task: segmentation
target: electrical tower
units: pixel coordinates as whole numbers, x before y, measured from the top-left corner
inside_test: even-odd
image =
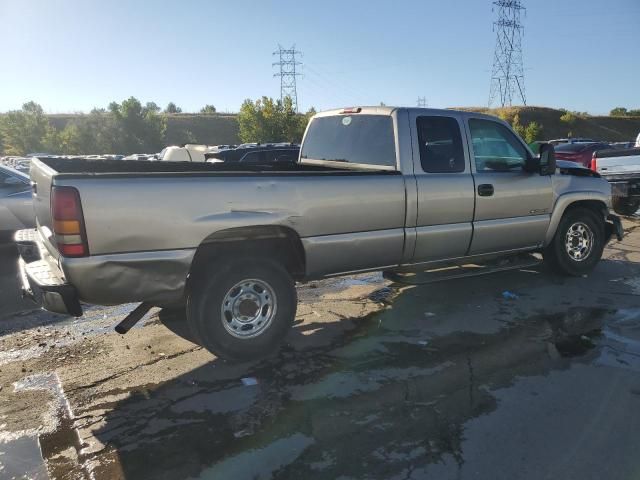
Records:
[[[418,97],[417,102],[417,107],[422,108],[426,108],[427,106],[427,104],[426,97]]]
[[[280,77],[281,87],[281,92],[280,96],[282,103],[287,96],[291,98],[294,110],[298,112],[297,91],[297,87],[296,83],[297,77],[302,75],[297,71],[297,67],[302,63],[296,60],[296,55],[302,55],[301,52],[296,50],[294,45],[289,49],[285,49],[280,45],[278,45],[278,50],[272,54],[278,56],[279,61],[272,64],[274,66],[279,66],[279,72],[275,73],[273,77]]]
[[[496,34],[496,42],[491,79],[489,106],[493,104],[498,95],[500,106],[511,106],[514,99],[521,100],[522,104],[526,105],[522,48],[523,26],[521,22],[521,14],[526,11],[520,0],[498,0],[493,2],[498,14],[497,20],[493,23]]]

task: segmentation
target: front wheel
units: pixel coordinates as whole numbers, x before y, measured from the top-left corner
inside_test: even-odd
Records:
[[[624,197],[613,197],[612,204],[614,211],[620,215],[626,216],[630,216],[636,213],[636,212],[640,207],[640,200]]]
[[[195,277],[190,288],[187,303],[187,318],[193,334],[203,347],[221,358],[241,361],[257,359],[274,352],[294,322],[297,304],[297,296],[294,282],[289,273],[278,263],[260,258],[242,259],[213,264],[209,272]]]
[[[604,248],[605,231],[604,220],[591,210],[580,208],[575,208],[566,212],[560,222],[553,239],[544,251],[544,260],[558,272],[572,276],[580,276],[591,272],[600,259]]]

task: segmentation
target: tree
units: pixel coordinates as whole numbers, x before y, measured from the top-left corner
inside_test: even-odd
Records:
[[[526,126],[524,130],[524,134],[523,139],[524,137],[525,142],[529,144],[541,138],[542,132],[543,129],[541,125],[534,121],[532,121]]]
[[[119,104],[112,102],[109,107],[110,112],[114,119],[115,125],[115,129],[120,137],[120,146],[119,153],[156,152],[162,148],[163,144],[164,133],[166,129],[166,119],[155,112],[142,107],[141,102],[134,97],[130,97]]]
[[[165,113],[169,114],[173,114],[182,113],[182,109],[172,102],[169,102],[166,108],[165,109]]]
[[[201,114],[214,114],[216,113],[216,109],[214,105],[208,104],[204,106],[200,111]]]
[[[282,101],[264,96],[254,102],[250,98],[244,101],[238,114],[239,132],[240,141],[245,142],[299,142],[301,139],[309,119],[316,112],[312,108],[304,115],[296,113],[291,99],[287,97]]]
[[[575,123],[577,117],[573,112],[569,112],[567,111],[560,117],[560,121],[561,121],[569,125],[571,125]]]
[[[161,110],[161,108],[154,102],[147,102],[145,105],[144,109],[147,111],[155,113],[159,113]]]
[[[47,150],[51,153],[57,153],[58,147],[56,144],[55,130],[50,124],[48,119],[44,114],[42,107],[36,103],[31,101],[23,104],[22,109],[8,112],[0,118],[0,135],[3,140],[3,150],[6,154],[13,155],[20,155]]]
[[[627,108],[621,107],[616,107],[610,111],[610,116],[618,116],[616,117],[623,116],[636,117],[640,116],[640,109],[634,109],[628,110]]]

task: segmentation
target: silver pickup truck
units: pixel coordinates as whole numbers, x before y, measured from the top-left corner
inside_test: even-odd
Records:
[[[81,316],[83,303],[107,305],[141,301],[141,313],[150,306],[186,308],[188,323],[198,342],[222,358],[253,359],[272,352],[294,321],[297,303],[295,282],[368,271],[426,269],[445,264],[464,264],[529,252],[542,252],[546,261],[567,275],[582,275],[595,267],[611,234],[623,235],[618,217],[609,214],[611,191],[609,184],[587,168],[557,168],[551,145],[543,145],[538,158],[501,119],[480,114],[447,110],[377,107],[359,107],[323,112],[313,117],[304,135],[299,162],[268,165],[176,162],[96,161],[42,158],[33,161],[31,173],[37,229],[17,233],[24,290],[48,310]]]

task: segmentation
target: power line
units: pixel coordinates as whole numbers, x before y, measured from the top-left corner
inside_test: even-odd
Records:
[[[497,0],[492,3],[497,8],[498,18],[493,24],[496,35],[496,41],[491,79],[491,83],[489,99],[489,107],[493,104],[497,96],[499,96],[500,106],[511,106],[515,95],[526,105],[526,101],[524,85],[524,75],[522,49],[522,40],[524,28],[521,22],[521,14],[527,11],[520,0]]]
[[[426,97],[422,96],[424,97],[418,97],[417,102],[417,107],[422,108],[426,108],[427,106],[427,104]]]
[[[278,56],[279,60],[271,65],[279,67],[279,71],[273,77],[280,77],[281,89],[280,99],[283,103],[286,97],[290,97],[295,111],[298,112],[297,79],[302,74],[297,71],[297,67],[303,63],[296,60],[296,55],[302,55],[302,53],[295,49],[295,45],[289,49],[285,49],[280,45],[278,45],[278,50],[272,53]]]

